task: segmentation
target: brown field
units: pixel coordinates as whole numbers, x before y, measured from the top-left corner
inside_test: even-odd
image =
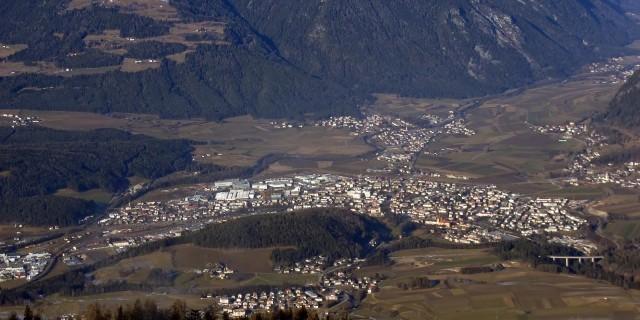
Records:
[[[603,199],[595,204],[594,207],[599,210],[606,212],[615,216],[622,216],[633,219],[640,218],[640,195],[636,194],[632,194],[622,195],[616,194]]]
[[[272,248],[245,250],[247,249],[238,250],[221,250],[199,247],[191,245],[179,245],[171,248],[169,252],[172,254],[173,264],[177,269],[191,269],[198,266],[204,266],[208,263],[215,262],[222,262],[228,265],[233,269],[245,273],[265,273],[272,272],[273,268],[270,262]]]
[[[21,62],[6,61],[2,61],[0,64],[0,76],[6,77],[11,76],[27,73],[40,73],[51,74],[62,71],[50,64],[40,64],[32,66],[28,66]]]
[[[49,75],[54,75],[68,77],[80,75],[86,75],[101,74],[106,72],[118,70],[121,66],[111,66],[96,68],[90,68],[64,69],[57,67],[54,63],[38,61],[35,65],[26,65],[22,62],[2,61],[0,64],[0,76],[15,76],[26,73],[39,73]]]
[[[396,116],[402,118],[414,118],[426,113],[447,117],[449,111],[453,111],[463,105],[467,104],[470,100],[453,99],[440,99],[418,98],[405,97],[391,94],[375,94],[376,101],[370,108],[377,112]]]
[[[27,48],[29,46],[22,44],[14,44],[10,45],[0,44],[0,59],[8,57],[14,54]]]
[[[90,200],[102,203],[107,203],[113,198],[113,194],[105,190],[99,189],[94,189],[81,192],[75,191],[71,189],[66,188],[64,189],[60,189],[53,195],[65,197],[76,198],[86,200]]]
[[[463,250],[419,249],[402,251],[392,255],[396,264],[386,270],[363,270],[363,272],[384,272],[388,279],[382,282],[380,291],[368,296],[360,307],[352,313],[352,318],[401,319],[576,319],[588,318],[623,319],[634,319],[639,312],[640,292],[633,290],[627,290],[585,278],[569,275],[538,272],[517,263],[506,263],[506,269],[498,272],[464,275],[457,272],[457,267],[468,265],[476,266],[498,261],[490,253],[482,250]],[[440,284],[430,289],[404,290],[398,288],[396,284],[418,276],[427,276],[431,279],[440,279]]]
[[[9,240],[17,236],[26,237],[40,236],[45,234],[50,231],[46,228],[42,227],[24,226],[20,227],[20,225],[14,224],[0,224],[0,241],[4,241]]]
[[[178,20],[178,14],[175,8],[167,2],[160,0],[114,0],[110,1],[102,0],[71,0],[67,6],[67,10],[78,10],[88,7],[93,4],[108,7],[118,7],[124,12],[129,13],[133,13],[138,15],[145,16],[159,20],[174,21]]]
[[[120,66],[120,70],[124,72],[137,72],[146,70],[151,69],[155,69],[160,67],[160,61],[156,60],[137,60],[129,58],[125,58]]]
[[[270,259],[273,248],[253,249],[216,249],[200,247],[192,245],[178,245],[146,255],[123,260],[116,264],[96,271],[94,275],[97,281],[105,281],[120,280],[132,283],[142,283],[146,282],[152,269],[160,269],[177,273],[172,287],[176,290],[208,290],[220,288],[233,288],[245,286],[264,285],[280,285],[284,283],[304,285],[318,279],[316,275],[286,275],[274,273]],[[209,264],[219,262],[224,263],[231,268],[236,271],[236,275],[228,279],[223,280],[211,278],[207,275],[195,271],[203,269]]]
[[[567,164],[568,154],[573,151],[581,150],[584,146],[584,142],[579,140],[560,141],[559,136],[536,134],[529,125],[559,124],[571,121],[579,121],[590,116],[593,112],[604,109],[617,89],[619,85],[601,83],[607,76],[586,74],[578,76],[562,83],[555,83],[535,86],[512,95],[507,95],[487,100],[480,106],[467,112],[466,119],[468,127],[475,130],[477,134],[469,137],[457,136],[446,136],[429,145],[427,151],[438,155],[421,155],[416,164],[418,168],[440,172],[465,175],[481,183],[492,183],[508,189],[512,186],[514,191],[530,194],[544,194],[546,188],[549,193],[560,192],[576,199],[594,199],[604,195],[601,187],[562,188],[547,181],[549,172],[564,168]],[[383,96],[377,107],[399,115],[413,115],[426,112],[431,114],[434,107],[441,112],[469,102],[464,100],[443,101],[440,105],[433,102],[405,100],[392,96]]]
[[[197,120],[167,120],[148,115],[124,115],[110,116],[80,112],[24,111],[42,118],[42,126],[63,130],[89,130],[101,128],[114,128],[164,139],[183,138],[202,142],[206,144],[196,146],[195,157],[199,161],[231,166],[244,166],[254,164],[256,160],[270,153],[279,153],[309,157],[316,157],[346,159],[359,156],[372,150],[360,137],[353,136],[347,130],[317,127],[274,129],[266,120],[257,120],[247,116],[227,119],[220,123]],[[320,159],[315,165],[327,170],[342,163],[333,162],[329,167],[329,159]]]

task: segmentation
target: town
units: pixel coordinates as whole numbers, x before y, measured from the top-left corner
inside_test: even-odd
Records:
[[[51,258],[50,253],[30,253],[26,254],[8,253],[2,253],[0,256],[0,282],[10,280],[23,279],[30,281],[39,275],[44,270]]]
[[[114,210],[98,223],[106,226],[178,221],[205,221],[226,216],[239,211],[260,212],[290,211],[309,208],[328,207],[340,207],[371,216],[381,216],[387,214],[408,216],[412,221],[425,225],[440,226],[443,234],[448,240],[459,243],[476,243],[493,242],[520,236],[577,230],[587,222],[571,210],[579,205],[572,201],[564,199],[531,198],[500,190],[492,185],[470,185],[431,181],[430,175],[414,175],[410,177],[380,177],[364,176],[352,177],[324,174],[311,174],[254,181],[242,180],[228,180],[202,185],[197,194],[180,199],[165,201],[140,202]]]

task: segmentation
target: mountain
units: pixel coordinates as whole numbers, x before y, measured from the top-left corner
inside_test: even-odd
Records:
[[[625,83],[619,90],[611,102],[607,110],[603,113],[596,116],[596,120],[609,124],[615,125],[632,129],[638,128],[640,124],[640,71],[636,71]]]
[[[626,29],[628,21],[621,9],[609,1],[504,1],[496,0],[474,1],[463,0],[441,1],[370,1],[348,0],[299,1],[287,6],[278,5],[278,1],[235,0],[234,7],[247,22],[262,34],[267,36],[285,59],[313,74],[336,81],[355,90],[361,89],[366,92],[390,92],[422,96],[470,96],[496,92],[546,77],[565,75],[581,64],[605,53],[607,49],[627,42],[631,39]]]
[[[467,97],[499,92],[542,79],[567,75],[583,64],[608,55],[631,41],[636,33],[635,25],[615,0],[520,0],[382,1],[336,0],[283,1],[267,0],[170,0],[169,5],[176,17],[161,18],[136,9],[145,6],[145,1],[133,0],[121,5],[116,1],[23,0],[0,3],[0,41],[9,44],[21,44],[27,47],[3,58],[5,65],[21,67],[0,78],[0,99],[2,107],[117,112],[155,113],[167,117],[202,117],[216,119],[245,114],[263,117],[299,117],[357,113],[358,106],[366,103],[372,93],[387,92],[424,97]],[[160,60],[137,69],[127,69],[125,62],[139,57],[153,57]],[[180,33],[183,28],[192,28],[190,32]],[[222,28],[215,32],[212,24]]]

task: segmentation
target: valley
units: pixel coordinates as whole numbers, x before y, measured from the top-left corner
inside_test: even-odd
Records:
[[[327,0],[282,4],[271,1],[224,0],[65,0],[40,2],[29,1],[0,3],[0,70],[0,318],[116,320],[314,319],[635,319],[640,312],[640,156],[637,109],[640,93],[640,40],[636,5],[626,0],[369,2]],[[38,21],[27,28],[22,21]]]

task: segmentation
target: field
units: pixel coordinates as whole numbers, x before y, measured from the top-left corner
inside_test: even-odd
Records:
[[[633,220],[629,221],[621,220],[609,222],[604,230],[604,234],[609,238],[616,240],[630,241],[640,238],[640,220]]]
[[[47,228],[41,227],[24,226],[12,224],[0,224],[0,241],[4,241],[9,240],[17,236],[26,237],[40,236],[49,232]]]
[[[498,272],[467,275],[457,273],[457,267],[466,266],[476,266],[496,262],[497,258],[482,250],[464,250],[421,249],[397,252],[392,258],[396,262],[386,274],[389,279],[382,281],[381,290],[368,296],[363,303],[351,316],[355,319],[374,317],[378,319],[555,319],[582,318],[633,319],[639,312],[640,293],[635,291],[626,291],[617,287],[576,276],[538,272],[517,263],[506,263],[506,269]],[[417,276],[427,276],[441,281],[435,288],[425,289],[405,290],[398,288],[397,283]]]
[[[150,17],[158,20],[175,21],[178,19],[178,14],[175,8],[168,4],[170,3],[160,0],[121,0],[113,1],[91,0],[71,0],[67,6],[67,10],[77,10],[85,8],[93,4],[98,4],[108,6],[120,7],[125,12],[130,13],[134,13],[138,15]]]
[[[588,117],[595,112],[604,109],[619,86],[605,81],[606,76],[583,74],[561,83],[541,84],[521,91],[517,91],[493,98],[487,98],[477,106],[465,111],[466,125],[477,133],[472,136],[443,136],[430,145],[416,162],[416,168],[448,174],[465,175],[477,183],[490,183],[508,189],[527,194],[562,194],[574,199],[597,199],[605,194],[602,187],[566,188],[549,179],[549,173],[566,167],[571,152],[582,150],[586,143],[576,139],[563,140],[559,135],[535,133],[532,127],[550,124],[563,124],[571,121],[576,122]],[[450,110],[459,110],[471,104],[469,100],[408,99],[389,95],[381,95],[373,108],[381,112],[412,119],[422,114],[446,115]]]
[[[107,191],[100,189],[94,189],[81,192],[76,191],[71,189],[65,188],[66,189],[61,189],[57,191],[54,195],[63,197],[78,198],[78,199],[94,201],[100,203],[109,203],[113,195],[113,194]]]
[[[445,118],[449,112],[469,103],[471,100],[447,99],[414,98],[388,94],[377,94],[375,103],[369,107],[372,111],[396,116],[402,118],[417,118],[425,113],[434,114]]]
[[[319,158],[313,163],[318,169],[329,170],[335,165],[340,165],[373,150],[362,138],[351,135],[347,130],[318,127],[276,129],[265,120],[257,120],[247,116],[227,119],[222,122],[212,122],[200,120],[168,120],[148,115],[122,115],[110,116],[79,112],[71,112],[23,111],[27,114],[37,115],[42,121],[43,126],[64,130],[89,130],[101,128],[113,128],[163,139],[189,139],[203,143],[196,147],[195,155],[196,160],[205,163],[213,163],[226,166],[246,166],[254,164],[256,160],[270,153],[288,154],[309,158]],[[360,164],[352,167],[359,170],[365,169]],[[280,165],[289,166],[292,163]],[[333,163],[336,159],[341,161]]]
[[[14,44],[10,45],[0,44],[0,59],[5,58],[27,48],[27,45],[21,44]]]
[[[603,199],[594,205],[598,209],[606,212],[615,217],[618,216],[627,218],[632,219],[636,219],[640,218],[640,196],[637,194],[622,194],[618,195],[613,195]]]
[[[272,248],[227,250],[204,248],[191,245],[180,245],[146,255],[124,260],[115,265],[100,269],[95,273],[96,281],[122,280],[131,283],[148,283],[150,274],[153,269],[159,269],[169,273],[174,273],[172,288],[178,291],[208,290],[220,288],[233,288],[245,286],[264,285],[281,285],[285,283],[302,285],[317,280],[317,276],[309,275],[282,275],[274,272],[270,259]],[[195,271],[207,268],[207,264],[220,262],[225,264],[236,272],[231,278],[223,280],[211,278],[207,275],[201,274]]]

